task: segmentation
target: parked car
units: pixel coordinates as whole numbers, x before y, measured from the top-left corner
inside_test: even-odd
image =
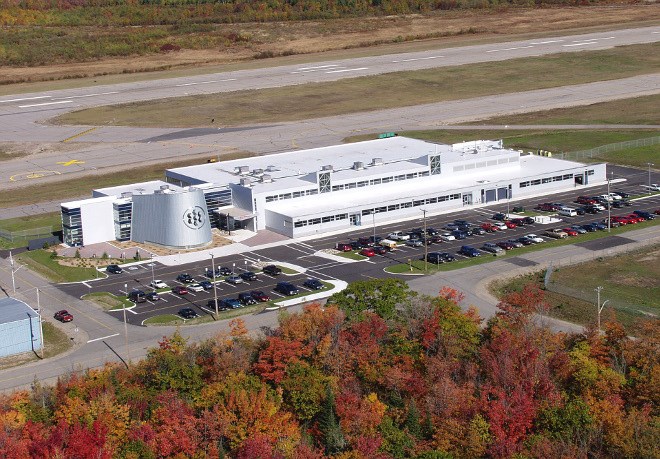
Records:
[[[300,292],[296,286],[289,282],[280,282],[275,286],[274,290],[284,295],[291,296],[296,295]]]
[[[368,247],[361,250],[360,250],[359,254],[368,257],[372,257],[376,255],[375,249]]]
[[[184,319],[185,320],[193,319],[197,317],[198,317],[198,315],[193,309],[189,308],[183,308],[178,311],[178,315]]]
[[[582,227],[583,226],[578,225],[574,225],[570,227],[579,234],[583,234],[587,233],[587,230]]]
[[[208,268],[205,269],[205,275],[209,278],[215,279],[216,278],[223,277],[228,274],[223,274],[223,270],[227,269],[228,268],[217,267],[214,272],[212,269]],[[229,275],[231,272],[231,270],[229,270]]]
[[[505,230],[508,228],[506,224],[507,223],[501,222],[497,222],[493,223],[493,227],[494,226],[500,230]]]
[[[149,301],[156,301],[160,300],[160,297],[157,292],[154,291],[146,293],[146,299]]]
[[[374,244],[370,237],[361,237],[356,241],[364,247],[370,247]]]
[[[154,280],[149,284],[152,288],[159,289],[169,288],[168,284],[162,281],[163,280],[156,279],[158,280]]]
[[[530,216],[523,218],[525,225],[529,225],[537,223],[536,222],[536,220],[532,217],[528,217]]]
[[[421,239],[408,239],[410,240],[406,240],[405,243],[407,246],[414,247],[423,247],[424,243]]]
[[[517,224],[509,220],[508,219],[505,223],[507,229],[513,229],[517,227]]]
[[[495,254],[500,254],[504,253],[504,249],[500,247],[496,244],[495,243],[487,242],[482,246],[481,250]]]
[[[372,246],[374,245],[378,245],[383,239],[381,236],[371,236],[368,238]]]
[[[365,245],[360,242],[356,240],[355,241],[351,241],[350,243],[352,250],[359,250],[366,247]]]
[[[324,288],[324,284],[320,281],[319,280],[314,278],[311,278],[304,281],[303,286],[304,286],[312,290],[319,290]]]
[[[178,295],[184,295],[189,293],[186,287],[182,286],[176,286],[172,287],[172,292]]]
[[[447,252],[432,252],[427,255],[427,261],[431,263],[437,264],[450,262],[455,261],[455,257]]]
[[[646,220],[653,220],[655,217],[655,215],[649,212],[641,210],[634,210],[633,213],[642,217]]]
[[[454,236],[456,240],[459,240],[466,239],[469,235],[466,231],[460,230],[455,230],[450,233]]]
[[[252,281],[256,281],[257,279],[257,274],[251,271],[246,271],[239,274],[239,276],[245,281],[251,282]]]
[[[62,310],[55,312],[54,317],[57,320],[64,323],[67,322],[71,322],[73,319],[73,315],[66,310]]]
[[[246,306],[257,304],[257,300],[253,298],[251,294],[247,292],[243,292],[238,295],[238,301],[242,304]]]
[[[188,290],[197,293],[202,292],[205,290],[203,286],[201,284],[197,283],[192,283],[187,286]]]
[[[613,192],[617,194],[622,197],[620,198],[627,199],[631,196],[630,195],[629,193],[617,190]]]
[[[188,274],[186,273],[182,273],[177,276],[176,280],[180,282],[185,284],[189,284],[194,282],[194,278]]]
[[[541,237],[535,234],[532,233],[527,235],[527,237],[535,243],[541,243],[546,241]]]
[[[222,300],[218,299],[217,302],[218,307],[218,311],[225,311],[231,308]],[[212,309],[215,310],[216,306],[215,301],[217,301],[213,299],[208,301],[206,306],[208,309]]]
[[[349,252],[353,250],[353,249],[350,243],[337,243],[335,247],[336,250],[343,252]]]
[[[563,206],[559,206],[553,203],[541,203],[536,206],[535,209],[540,211],[549,212],[553,212],[558,210],[558,209]]]
[[[487,232],[491,233],[494,232],[499,231],[499,228],[496,226],[490,223],[483,223],[481,226],[481,228]]]
[[[453,241],[456,240],[455,236],[449,233],[442,233],[439,237],[442,241],[447,242]]]
[[[432,236],[438,235],[439,233],[439,231],[432,227],[428,227],[430,228],[427,228],[427,235]]]
[[[146,299],[146,295],[143,291],[135,289],[130,292],[127,296],[127,298],[131,301],[135,303],[142,303],[147,301]]]
[[[512,212],[515,213],[521,213],[525,211],[525,210],[523,206],[515,206],[512,208]]]
[[[474,248],[470,246],[462,246],[459,251],[459,253],[467,257],[476,257],[481,255],[481,252],[475,248]]]
[[[205,280],[201,281],[198,284],[202,286],[204,290],[209,290],[213,289],[214,284],[212,282]]]
[[[592,204],[596,203],[596,200],[588,196],[578,196],[578,197],[575,201],[576,203],[585,205]]]
[[[239,276],[233,275],[235,276],[228,276],[225,280],[227,283],[235,285],[243,283],[243,279]]]
[[[259,290],[255,290],[250,292],[250,294],[253,298],[259,302],[266,302],[270,301],[270,296]]]
[[[598,231],[598,228],[592,224],[585,224],[581,227],[587,232],[594,232]]]
[[[221,301],[227,309],[238,309],[242,307],[243,306],[240,301],[234,298],[226,298],[221,300]]]
[[[526,224],[524,218],[514,218],[510,220],[509,221],[513,223],[517,226],[523,226]]]
[[[549,229],[544,232],[544,236],[545,235],[552,238],[559,239],[563,239],[568,237],[568,234],[561,229],[557,228],[553,228],[555,229]]]
[[[507,250],[511,250],[515,247],[513,243],[508,241],[502,241],[495,244],[497,245],[497,246],[506,251]],[[516,242],[516,244],[520,244],[522,247],[522,244]]]
[[[502,221],[506,220],[507,218],[506,214],[502,213],[495,213],[491,218],[495,220]]]
[[[410,239],[409,235],[401,231],[396,231],[388,234],[387,238],[392,240],[403,241]]]
[[[282,273],[282,269],[275,265],[267,265],[261,270],[265,273],[272,276],[276,276]]]
[[[115,264],[111,264],[106,267],[106,272],[108,272],[114,274],[119,274],[123,272],[123,269],[119,266]]]
[[[594,222],[591,224],[599,230],[605,230],[607,229],[607,225],[602,223],[603,222]]]
[[[578,236],[579,232],[578,231],[574,229],[569,227],[570,228],[563,228],[562,231],[564,231],[567,235],[572,237],[577,236]]]
[[[641,215],[637,213],[634,212],[625,216],[632,220],[634,219],[638,223],[640,223],[646,220],[646,218]]]
[[[535,243],[535,241],[527,236],[523,236],[519,238],[516,240],[525,246],[531,245]]]
[[[391,251],[392,250],[388,247],[381,245],[377,245],[372,248],[375,253],[379,255],[384,255],[387,253]]]
[[[474,226],[469,229],[469,233],[472,235],[482,235],[486,233],[486,231],[482,228],[478,226]]]
[[[510,239],[506,241],[504,241],[513,245],[513,248],[521,248],[525,245],[523,243],[516,239]]]

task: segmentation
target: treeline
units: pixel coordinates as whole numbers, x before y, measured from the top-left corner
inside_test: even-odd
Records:
[[[642,337],[632,341],[615,319],[605,323],[603,335],[592,329],[581,335],[556,334],[535,325],[532,317],[544,307],[542,292],[532,287],[508,295],[500,305],[500,312],[483,329],[475,311],[460,312],[461,293],[444,288],[436,298],[416,298],[402,281],[392,280],[360,281],[331,299],[336,306],[307,306],[301,314],[282,314],[278,329],[266,330],[261,338],[250,337],[239,318],[232,322],[231,331],[199,344],[187,344],[178,333],[162,340],[158,348],[150,350],[146,359],[127,368],[114,365],[61,379],[54,388],[35,383],[32,391],[17,392],[0,398],[0,455],[5,458],[170,458],[307,459],[472,458],[658,458],[660,433],[660,371],[658,366],[660,339],[658,322],[649,322]]]
[[[136,1],[90,0],[0,0],[0,26],[120,26],[192,24],[301,20],[420,13],[442,10],[482,8],[509,6],[569,5],[584,4],[575,0],[266,0],[230,0],[222,1],[200,0],[142,0]],[[594,0],[588,4],[608,3]]]

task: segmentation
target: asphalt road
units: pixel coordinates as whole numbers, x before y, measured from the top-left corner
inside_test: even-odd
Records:
[[[180,96],[274,87],[351,78],[407,70],[416,70],[566,52],[602,49],[623,45],[656,42],[660,36],[660,26],[559,37],[444,49],[404,54],[375,56],[303,65],[275,67],[206,75],[0,97],[0,139],[13,142],[68,142],[68,152],[45,152],[3,162],[0,174],[0,190],[88,174],[104,168],[119,168],[142,162],[154,162],[196,154],[215,155],[238,149],[262,153],[270,153],[337,144],[346,136],[363,132],[392,131],[421,128],[436,128],[445,124],[502,114],[535,111],[654,94],[660,91],[660,74],[541,90],[492,96],[396,109],[271,125],[244,126],[234,129],[187,129],[75,126],[54,126],[43,123],[49,118],[79,108]]]

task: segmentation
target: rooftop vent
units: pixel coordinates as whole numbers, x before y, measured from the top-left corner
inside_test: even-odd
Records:
[[[263,169],[253,169],[252,174],[254,176],[258,177],[262,175],[263,175],[264,171]]]
[[[355,161],[357,162],[354,162],[353,167],[354,170],[363,170],[364,168],[364,163],[359,161]]]
[[[244,175],[249,173],[249,166],[236,166],[234,170],[236,174]]]
[[[133,195],[133,193],[131,192],[122,192],[121,194],[121,198],[131,198]]]
[[[331,171],[333,170],[333,166],[331,165],[323,165],[321,168],[322,171]]]
[[[247,187],[251,186],[251,179],[246,177],[247,178],[241,178],[240,181],[240,185],[243,186]]]
[[[272,182],[272,179],[271,175],[267,174],[263,174],[261,177],[261,182],[264,183],[268,183]]]
[[[163,190],[169,189],[169,185],[165,184],[166,185],[160,185],[160,189]]]
[[[267,172],[274,172],[279,170],[276,166],[272,165],[268,165],[266,169]]]
[[[373,158],[372,161],[371,165],[374,166],[378,166],[383,164],[383,158],[379,157],[377,158]]]

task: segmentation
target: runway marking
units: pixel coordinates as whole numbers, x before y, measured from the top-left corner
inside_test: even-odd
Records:
[[[216,83],[218,81],[216,80],[210,80],[212,81],[198,82],[194,82],[190,83],[180,84],[174,85],[177,87],[191,86],[195,85],[206,84]]]
[[[414,61],[423,60],[428,60],[440,58],[442,58],[445,56],[429,56],[431,57],[413,58],[399,60],[395,60],[391,62],[393,63],[410,62]]]
[[[337,73],[349,72],[356,71],[366,70],[369,68],[365,67],[361,67],[361,68],[350,69],[338,70],[327,71],[325,72],[326,74]]]
[[[109,335],[102,337],[88,340],[87,342],[88,344],[94,342],[121,335],[118,333],[114,333],[116,334]]]
[[[10,181],[15,181],[20,180],[22,176],[26,179],[34,179],[41,178],[46,176],[55,175],[61,175],[61,173],[57,171],[36,171],[20,174],[16,174],[10,177]]]
[[[597,44],[597,42],[595,41],[591,41],[589,42],[577,43],[573,44],[569,44],[561,45],[564,47],[570,47],[581,46]]]
[[[60,104],[71,103],[74,101],[70,100],[64,100],[62,101],[48,102],[39,104],[19,105],[19,108],[26,108],[51,105]]]
[[[505,51],[516,50],[520,49],[533,48],[533,45],[527,45],[529,46],[514,47],[502,49],[498,49],[490,50],[486,51],[486,53],[498,52]]]
[[[34,97],[22,98],[12,99],[0,101],[0,103],[7,103],[23,101],[30,100],[42,99],[46,98],[50,98],[53,96],[38,96]]]
[[[99,127],[94,127],[89,129],[88,129],[64,139],[60,142],[64,142],[65,143],[94,131],[95,130]]]
[[[561,39],[559,40],[551,40],[539,42],[532,42],[529,44],[533,45],[537,45],[555,43],[562,42],[565,40],[561,40]]]
[[[97,96],[104,95],[117,94],[120,92],[118,91],[111,91],[113,92],[98,93],[81,95],[65,97],[53,98],[53,100],[71,99],[80,98],[84,98]]]
[[[319,66],[303,67],[297,69],[300,71],[311,70],[315,70],[328,68],[335,67],[339,67],[339,65],[337,64],[330,64],[326,65]]]
[[[76,165],[83,164],[86,162],[77,160],[73,159],[75,160],[72,160],[64,162],[57,162],[57,164],[67,167],[72,165]]]

